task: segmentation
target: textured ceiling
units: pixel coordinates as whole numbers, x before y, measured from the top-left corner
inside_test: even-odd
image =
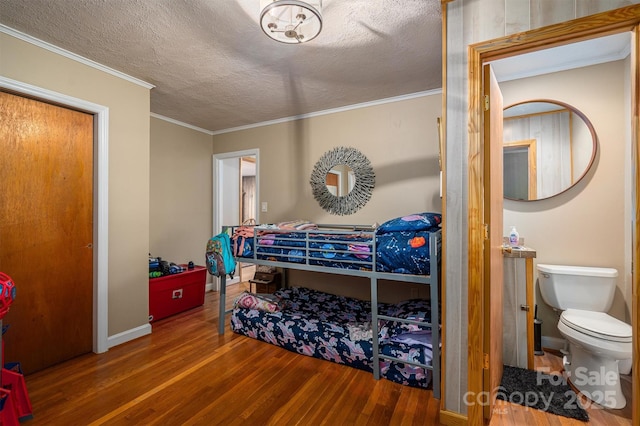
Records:
[[[434,89],[441,88],[441,25],[440,0],[323,0],[324,26],[320,36],[306,44],[290,45],[270,40],[258,25],[259,0],[56,0],[1,0],[0,5],[0,23],[31,36],[155,85],[151,92],[151,112],[211,131],[216,131]]]

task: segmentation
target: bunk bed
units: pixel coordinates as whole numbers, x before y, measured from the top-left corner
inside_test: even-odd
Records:
[[[379,226],[339,225],[317,225],[302,221],[288,222],[275,225],[258,225],[251,228],[251,234],[236,238],[234,252],[239,262],[285,269],[294,269],[369,278],[370,282],[370,301],[364,301],[332,295],[297,287],[285,287],[270,298],[244,295],[237,299],[233,309],[226,311],[226,277],[221,277],[219,334],[224,334],[226,313],[231,313],[232,330],[307,355],[342,363],[372,372],[376,380],[382,377],[411,386],[424,387],[431,384],[435,398],[440,398],[440,264],[442,237],[440,227],[441,215],[434,213],[421,213],[391,220]],[[392,305],[378,302],[378,280],[384,280],[429,285],[429,301],[411,300]],[[312,329],[321,333],[320,342],[294,342],[309,338],[308,328],[290,326],[299,320],[307,321],[315,315],[322,317],[313,319]],[[427,342],[418,343],[417,351],[413,337],[409,342],[396,339],[416,335],[427,338]],[[226,226],[223,231],[236,236],[241,226]],[[334,306],[333,311],[319,314],[315,311],[318,306]],[[287,328],[276,325],[273,321],[289,324]],[[335,359],[345,353],[347,358]],[[280,331],[264,333],[266,329]],[[368,330],[361,326],[367,323]],[[331,345],[322,345],[331,340]]]

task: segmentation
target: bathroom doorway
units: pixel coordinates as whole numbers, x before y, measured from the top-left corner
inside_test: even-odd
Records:
[[[517,57],[518,62],[527,62],[530,56],[549,55],[557,51],[559,60],[572,56],[575,60],[568,69],[562,69],[560,61],[552,66],[552,59],[547,60],[552,71],[513,80],[501,75],[503,59],[492,63],[504,98],[505,114],[519,110],[505,121],[504,143],[522,138],[523,134],[536,136],[538,195],[518,200],[504,198],[504,225],[516,225],[531,253],[535,253],[532,264],[559,264],[613,268],[618,272],[617,287],[612,304],[606,313],[630,325],[631,304],[631,195],[627,182],[631,182],[631,166],[629,78],[631,36],[625,32]],[[542,299],[537,282],[537,270],[534,266],[527,276],[512,265],[523,265],[526,259],[506,258],[504,263],[510,267],[505,275],[504,294],[523,291],[526,279],[531,281],[530,314],[536,312],[539,324],[541,353],[533,357],[533,338],[531,350],[531,366],[513,364],[513,357],[503,362],[508,365],[559,374],[570,369],[563,364],[566,341],[558,330],[559,312],[555,311]],[[519,304],[512,303],[509,310],[505,304],[505,342],[514,342],[519,335],[526,336],[526,330],[509,330],[509,316],[526,317],[528,313],[519,309]],[[625,408],[609,412],[621,418],[631,418],[631,382],[628,373],[620,376],[622,392],[629,402]],[[599,226],[603,205],[607,206],[606,232],[594,232]],[[521,355],[514,345],[504,345],[503,354]],[[561,101],[565,104],[533,101],[541,99]],[[526,167],[519,169],[525,175]]]
[[[542,46],[549,47],[567,44],[574,40],[584,40],[612,34],[631,31],[632,37],[637,37],[637,26],[640,21],[638,13],[605,13],[580,19],[580,25],[570,26],[563,24],[522,33],[518,39],[507,38],[471,45],[469,55],[470,77],[470,100],[482,100],[484,88],[481,77],[483,65],[494,59],[507,57],[537,50]],[[478,173],[483,176],[485,180],[502,179],[502,170],[486,169],[482,156],[484,143],[491,144],[488,139],[483,141],[483,129],[472,129],[469,135],[469,174]],[[630,305],[632,305],[631,320],[636,338],[634,346],[633,393],[632,414],[634,422],[638,423],[638,346],[637,342],[638,322],[637,277],[633,276],[631,282],[633,288]],[[470,303],[469,310],[469,337],[475,333],[484,334],[490,327],[489,323],[474,324],[474,318],[483,318],[482,311],[503,308],[491,304],[475,307]],[[629,99],[632,111],[629,115],[637,123],[638,117],[636,93],[640,79],[638,72],[638,58],[637,51],[632,51],[630,79],[634,99]],[[470,302],[471,295],[477,292],[484,294],[489,290],[481,272],[470,271],[469,284]],[[480,392],[489,390],[482,388],[482,367],[469,371],[469,392]],[[486,213],[481,204],[475,205],[470,200],[469,211],[469,225],[484,223]],[[483,366],[483,353],[487,353],[487,348],[477,348],[469,345],[469,365]],[[479,102],[470,102],[470,123],[482,123],[483,105]],[[629,137],[633,143],[633,167],[638,170],[638,150],[636,146],[639,139],[637,127],[633,127]],[[471,200],[474,193],[482,193],[484,181],[480,178],[477,182],[471,179],[469,191]],[[469,422],[474,424],[482,422],[482,411],[469,408]],[[638,184],[636,176],[635,181],[627,187],[629,199],[637,200]],[[640,232],[636,218],[632,217],[634,228],[630,230],[635,241]],[[482,252],[482,246],[472,247],[475,242],[470,237],[470,260],[473,253]],[[632,248],[631,258],[636,265],[639,253],[634,244]],[[636,212],[640,209],[636,206],[629,205],[629,211]],[[503,149],[495,143],[489,150]],[[637,43],[631,43],[638,50]],[[477,228],[478,234],[483,231]]]

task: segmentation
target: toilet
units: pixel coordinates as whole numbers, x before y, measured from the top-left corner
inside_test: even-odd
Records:
[[[627,374],[632,354],[632,327],[606,313],[612,305],[618,274],[616,269],[608,268],[537,264],[539,287],[543,300],[556,311],[561,311],[558,327],[559,332],[569,342],[569,353],[564,359],[564,366],[571,384],[591,400],[607,408],[620,409],[625,407],[626,401],[620,386],[620,372]]]

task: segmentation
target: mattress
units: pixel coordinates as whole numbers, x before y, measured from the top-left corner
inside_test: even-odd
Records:
[[[373,371],[373,343],[371,333],[371,302],[321,292],[301,287],[292,287],[275,292],[272,302],[261,300],[255,295],[245,293],[237,299],[231,317],[231,326],[233,331],[298,353],[368,371]],[[395,321],[379,321],[380,353],[424,364],[430,365],[432,354],[430,338],[430,326],[399,323]],[[431,370],[400,362],[392,362],[380,359],[381,377],[406,385],[425,388],[429,386],[431,379]],[[429,301],[419,300],[410,300],[397,304],[378,304],[378,314],[427,321],[431,320]]]
[[[376,236],[359,233],[338,235],[322,233],[300,233],[296,232],[286,233],[261,232],[253,239],[245,239],[241,258],[253,258],[278,262],[296,263],[335,268],[357,269],[371,271],[373,267],[372,251],[376,250],[376,271],[406,274],[429,275],[431,255],[428,244],[431,231],[407,232],[400,231]],[[373,241],[375,237],[375,250]]]
[[[234,248],[237,257],[278,262],[293,263],[332,268],[341,268],[404,274],[429,275],[431,254],[429,243],[431,233],[440,232],[441,215],[437,213],[419,213],[396,218],[385,222],[375,230],[345,231],[326,229],[318,229],[317,225],[304,221],[304,228],[289,229],[278,224],[252,227],[250,237],[234,238],[234,244],[242,246]]]

